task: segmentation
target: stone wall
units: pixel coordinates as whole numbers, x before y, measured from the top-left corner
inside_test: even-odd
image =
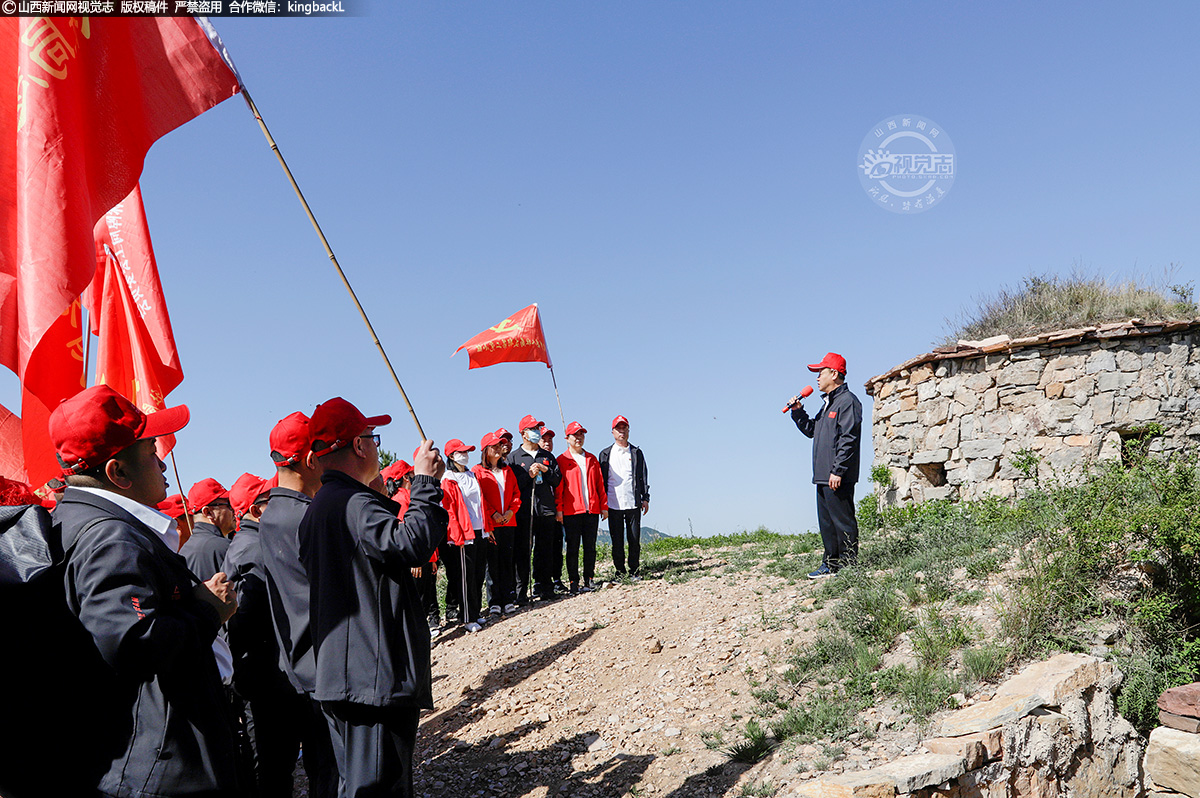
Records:
[[[1012,496],[1023,475],[1012,459],[1023,451],[1036,454],[1039,476],[1069,478],[1091,460],[1122,457],[1123,442],[1144,435],[1151,421],[1162,426],[1163,434],[1146,441],[1152,454],[1192,449],[1200,439],[1200,321],[1147,324],[1137,321],[1013,340],[1006,336],[975,342],[963,342],[914,359],[867,382],[867,393],[875,398],[872,426],[876,465],[890,469],[893,486],[883,494],[888,505],[939,498],[975,498],[987,495]]]

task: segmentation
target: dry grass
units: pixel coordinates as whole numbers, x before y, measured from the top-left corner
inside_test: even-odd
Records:
[[[1194,300],[1192,283],[1169,284],[1177,269],[1171,268],[1158,280],[1135,278],[1124,281],[1113,281],[1103,277],[1073,273],[1067,277],[1042,275],[1026,277],[1018,288],[1003,288],[993,295],[980,297],[973,311],[966,310],[957,318],[945,321],[950,332],[940,344],[953,344],[960,340],[979,340],[1004,333],[1015,338],[1056,330],[1090,326],[1135,318],[1151,320],[1192,319],[1199,311]]]

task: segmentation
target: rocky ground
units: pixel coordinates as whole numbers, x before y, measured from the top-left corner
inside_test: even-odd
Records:
[[[458,630],[438,640],[433,648],[434,710],[422,718],[417,751],[418,794],[430,796],[646,796],[771,795],[814,775],[814,768],[859,770],[920,749],[921,730],[889,706],[874,707],[863,721],[872,732],[836,747],[812,745],[785,747],[752,768],[731,762],[728,755],[707,745],[704,733],[720,732],[732,743],[757,704],[750,688],[782,672],[791,646],[814,638],[830,608],[814,608],[814,582],[791,583],[751,571],[720,574],[721,552],[715,550],[693,564],[704,575],[679,584],[655,580],[608,586],[603,590],[533,607],[471,635]],[[890,656],[905,657],[903,639]]]

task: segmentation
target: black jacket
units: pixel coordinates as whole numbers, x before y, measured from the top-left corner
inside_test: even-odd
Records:
[[[420,474],[413,478],[409,507],[402,522],[398,517],[399,505],[344,473],[333,470],[324,472],[321,486],[299,526],[300,555],[309,579],[312,634],[316,660],[316,687],[313,697],[322,702],[344,701],[376,707],[403,706],[433,709],[430,664],[430,637],[423,604],[410,568],[423,566],[447,536],[448,514],[440,505],[444,493],[435,479]]]
[[[539,448],[535,454],[528,453],[522,447],[517,447],[508,454],[508,463],[516,476],[522,503],[518,513],[524,516],[525,512],[533,512],[541,516],[555,516],[556,512],[555,488],[561,480],[561,473],[555,455]],[[535,461],[545,464],[549,469],[542,477],[542,481],[539,485],[535,479],[530,477],[528,469]]]
[[[96,742],[112,749],[111,763],[99,786],[105,794],[134,798],[233,792],[236,788],[234,740],[223,689],[211,647],[220,622],[216,608],[193,597],[195,579],[181,556],[171,551],[156,533],[116,505],[90,493],[67,488],[54,512],[55,521],[61,525],[66,561],[64,580],[68,606],[88,630],[108,670],[116,710],[112,738]]]
[[[309,599],[310,593],[308,576],[300,559],[299,527],[312,499],[308,495],[291,489],[276,487],[271,490],[269,503],[259,522],[259,534],[266,587],[274,630],[280,653],[280,666],[298,692],[313,693],[316,682],[316,669],[310,629]]]
[[[294,692],[280,668],[278,643],[273,628],[262,558],[259,522],[245,515],[230,546],[221,568],[237,591],[239,609],[227,624],[228,640],[233,658],[234,675],[233,685],[238,695],[247,700],[254,700],[268,694]]]
[[[641,503],[650,501],[650,496],[648,478],[648,471],[642,451],[636,446],[629,444],[630,452],[633,463],[635,503],[640,507]],[[615,443],[600,452],[598,458],[606,489],[608,489],[609,468],[611,452]]]
[[[815,419],[810,417],[801,405],[792,408],[791,416],[797,427],[803,434],[813,439],[813,483],[827,486],[831,474],[841,476],[844,484],[854,484],[858,480],[860,459],[862,411],[861,403],[849,390],[847,385],[843,384],[826,395],[827,404]]]
[[[206,581],[221,570],[231,544],[230,540],[224,536],[215,525],[205,522],[194,523],[191,535],[179,549],[179,554],[184,557],[190,570],[203,581]]]

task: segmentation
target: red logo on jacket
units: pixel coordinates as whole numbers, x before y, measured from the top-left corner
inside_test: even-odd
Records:
[[[828,414],[828,418],[832,419],[836,418],[837,413],[835,412],[837,411],[830,411]]]

